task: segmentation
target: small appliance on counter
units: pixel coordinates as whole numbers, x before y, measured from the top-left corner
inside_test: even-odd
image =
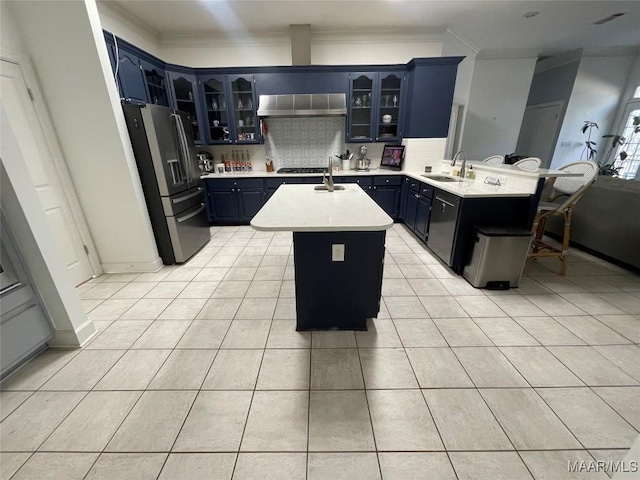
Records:
[[[201,172],[206,173],[211,173],[215,171],[214,166],[214,158],[212,154],[206,151],[201,151],[196,153],[196,157],[198,161],[198,165]]]
[[[356,162],[356,171],[369,171],[370,167],[371,161],[370,159],[366,158],[368,150],[366,146],[362,145],[359,149],[359,158]]]
[[[403,160],[404,156],[405,146],[403,145],[385,145],[383,151],[380,167],[385,169],[394,170],[401,170]]]

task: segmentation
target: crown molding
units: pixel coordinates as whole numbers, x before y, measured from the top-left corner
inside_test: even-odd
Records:
[[[541,49],[497,49],[495,50],[480,50],[475,59],[519,59],[538,58]]]
[[[591,49],[584,49],[583,57],[612,57],[633,56],[640,55],[640,46],[630,46],[626,47],[611,47],[607,48]]]
[[[441,43],[446,29],[374,29],[364,28],[362,29],[312,31],[311,38],[312,44],[343,44],[347,43],[356,44],[402,43],[413,42],[421,42],[430,43],[434,42]]]
[[[480,52],[480,49],[474,44],[463,36],[455,32],[449,28],[446,29],[446,34],[452,37],[460,43],[470,50],[476,55]]]
[[[290,46],[290,36],[289,32],[274,32],[272,33],[242,33],[234,34],[230,33],[208,34],[171,34],[161,35],[159,43],[162,48],[182,47],[218,47],[227,45],[242,46]]]
[[[577,49],[575,50],[567,51],[545,58],[539,60],[536,64],[534,74],[539,73],[556,68],[576,62],[579,62],[583,55],[583,49]]]
[[[156,29],[134,17],[123,9],[121,6],[113,2],[103,1],[97,1],[96,3],[98,10],[99,16],[105,16],[109,17],[121,25],[149,41],[153,43],[159,44],[161,37],[160,33]]]

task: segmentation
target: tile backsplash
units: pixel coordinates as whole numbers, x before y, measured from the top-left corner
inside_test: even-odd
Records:
[[[306,117],[304,118],[271,118],[267,120],[269,132],[265,139],[265,155],[273,160],[276,168],[289,167],[325,167],[329,156],[338,155],[344,152],[345,132],[345,117]]]

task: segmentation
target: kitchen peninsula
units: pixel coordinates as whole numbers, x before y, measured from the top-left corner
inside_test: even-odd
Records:
[[[349,329],[354,330],[366,330],[366,319],[377,317],[380,305],[386,231],[394,222],[358,184],[346,184],[344,190],[329,191],[315,190],[313,185],[282,185],[251,220],[251,227],[261,231],[292,231],[294,246],[297,330]]]

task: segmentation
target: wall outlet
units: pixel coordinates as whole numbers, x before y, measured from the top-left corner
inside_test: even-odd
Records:
[[[337,262],[344,262],[345,252],[345,245],[343,244],[332,244],[332,261]]]

